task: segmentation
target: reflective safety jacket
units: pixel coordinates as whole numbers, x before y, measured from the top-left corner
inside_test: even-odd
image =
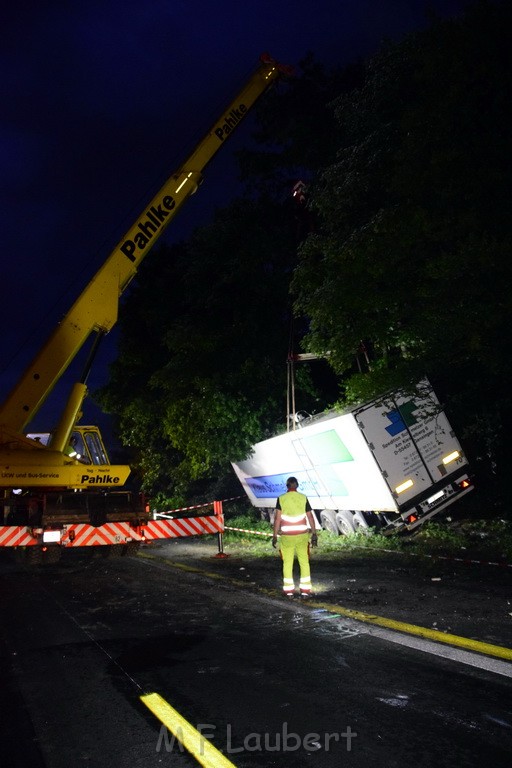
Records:
[[[278,497],[276,508],[281,510],[281,523],[280,532],[284,535],[293,535],[306,533],[310,528],[307,518],[306,511],[310,511],[311,507],[306,496],[298,491],[289,490],[288,492]]]

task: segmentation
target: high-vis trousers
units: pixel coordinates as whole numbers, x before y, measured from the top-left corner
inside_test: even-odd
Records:
[[[281,535],[280,540],[280,550],[283,562],[283,592],[291,595],[294,591],[294,586],[293,569],[295,556],[297,556],[300,569],[300,590],[301,594],[310,594],[311,590],[311,582],[309,558],[309,533],[285,535]]]

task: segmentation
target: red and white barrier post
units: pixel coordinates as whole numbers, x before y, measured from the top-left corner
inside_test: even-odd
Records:
[[[216,555],[213,556],[216,558],[227,558],[228,556],[223,549],[223,530],[224,526],[223,509],[223,501],[213,501],[213,509],[214,513],[219,520],[220,527],[218,534],[218,551]]]

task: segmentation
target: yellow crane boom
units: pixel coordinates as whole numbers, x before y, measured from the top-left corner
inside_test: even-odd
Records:
[[[38,411],[91,333],[108,333],[117,321],[119,298],[135,275],[142,260],[176,215],[185,201],[200,185],[205,167],[245,117],[255,102],[285,69],[265,54],[253,75],[179,169],[171,175],[124,236],[64,317],[0,407],[0,444],[2,432],[7,435],[6,439],[12,442],[12,434],[21,433]],[[79,384],[72,395],[59,434],[52,439],[52,448],[62,451],[69,437],[86,392],[85,384]]]

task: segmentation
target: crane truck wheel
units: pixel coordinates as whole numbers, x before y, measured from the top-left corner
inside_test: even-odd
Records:
[[[24,557],[25,563],[30,566],[40,565],[42,562],[42,551],[40,546],[36,545],[26,546],[23,553]]]
[[[136,556],[139,550],[140,546],[140,541],[130,541],[123,547],[122,554],[124,556]]]
[[[115,544],[111,545],[106,545],[101,547],[101,554],[106,558],[120,557],[123,553],[123,550],[126,545],[120,544]]]
[[[342,535],[350,535],[356,532],[356,526],[354,520],[353,514],[349,511],[342,510],[336,513],[336,520],[339,530]]]
[[[41,564],[42,560],[42,554],[41,547],[37,546],[31,546],[26,548],[26,560],[29,565],[37,565]]]
[[[332,510],[322,510],[320,513],[320,521],[323,528],[328,531],[338,536],[340,532],[336,520],[336,513]]]
[[[59,562],[61,558],[62,552],[62,548],[58,545],[48,546],[48,548],[42,551],[42,555],[43,557],[42,562],[45,564],[54,564]]]

